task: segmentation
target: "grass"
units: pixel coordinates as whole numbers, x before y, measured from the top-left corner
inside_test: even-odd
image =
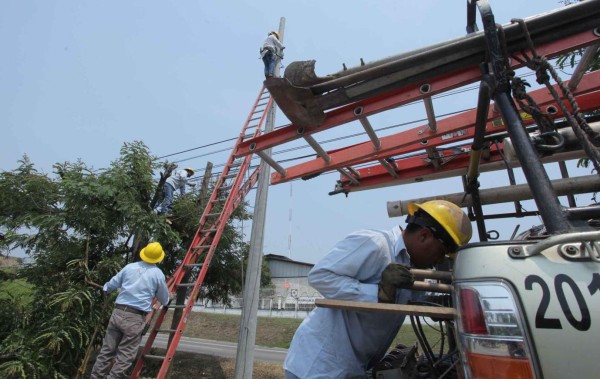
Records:
[[[169,377],[173,379],[204,378],[222,379],[234,377],[235,365],[235,359],[231,359],[190,353],[179,352],[175,356],[169,371]],[[196,312],[190,315],[184,335],[190,337],[231,342],[237,342],[238,338],[240,322],[240,316],[210,313]],[[271,347],[288,348],[295,331],[303,319],[276,318],[259,317],[257,322],[256,339],[256,345]],[[253,378],[260,379],[274,379],[283,378],[284,374],[281,363],[254,362]],[[398,342],[410,346],[416,344],[416,337],[410,325],[404,325],[392,345],[392,349]],[[439,332],[424,325],[424,331],[431,344],[435,345],[439,338]],[[163,326],[170,325],[171,314],[168,314]]]
[[[23,279],[4,279],[5,277],[11,278],[15,275],[22,260],[17,258],[0,256],[0,299],[17,299],[21,304],[26,305],[32,300],[31,293],[32,286]]]
[[[240,315],[229,315],[212,313],[194,312],[190,316],[184,334],[187,337],[191,337],[230,342],[237,342],[239,337],[240,321]],[[294,333],[302,321],[302,319],[259,317],[257,322],[256,339],[256,345],[281,348],[289,348],[290,343]],[[163,325],[170,325],[172,313],[168,312]]]

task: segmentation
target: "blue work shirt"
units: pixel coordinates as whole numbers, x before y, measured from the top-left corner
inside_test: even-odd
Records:
[[[284,363],[284,369],[303,379],[312,378],[366,378],[365,371],[380,360],[385,354],[405,319],[405,315],[390,313],[363,312],[326,308],[315,308],[301,324],[295,334]],[[390,231],[372,230],[360,230],[349,235],[341,241],[310,271],[308,276],[309,284],[320,292],[325,298],[330,299],[369,302],[378,302],[378,285],[383,270],[392,262],[410,266],[410,257],[406,251],[400,228],[397,227]],[[422,298],[422,293],[410,290],[398,290],[396,294],[396,304],[405,304],[411,300],[418,300]]]
[[[154,264],[150,264],[143,261],[139,261],[127,265],[106,283],[104,284],[103,288],[105,292],[109,293],[117,289],[121,289],[115,303],[132,307],[145,312],[151,312],[151,301],[155,296],[162,305],[167,304],[169,300],[169,293],[163,272]]]
[[[167,178],[166,183],[171,185],[174,191],[179,190],[181,195],[184,195],[186,190],[186,185],[188,185],[188,172],[185,170],[179,170],[174,174]]]

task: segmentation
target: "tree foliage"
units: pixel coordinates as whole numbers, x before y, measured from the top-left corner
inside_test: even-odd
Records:
[[[104,299],[98,286],[109,280],[124,264],[139,259],[138,251],[132,251],[132,241],[136,238],[161,242],[167,254],[160,266],[168,277],[183,257],[195,232],[202,208],[194,193],[179,197],[174,203],[172,226],[151,211],[150,202],[157,188],[153,173],[163,167],[141,141],[122,145],[120,156],[105,169],[96,170],[79,161],[56,164],[52,175],[39,172],[25,155],[15,170],[0,173],[0,225],[6,237],[0,243],[10,249],[22,249],[32,258],[30,263],[17,272],[17,277],[26,281],[32,288],[31,301],[26,303],[14,298],[0,300],[0,378],[75,378],[88,344],[100,345],[114,299]],[[205,281],[206,296],[218,301],[227,301],[228,295],[240,290],[235,272],[240,272],[247,245],[229,220]],[[243,206],[237,209],[234,218],[241,219],[248,218]]]

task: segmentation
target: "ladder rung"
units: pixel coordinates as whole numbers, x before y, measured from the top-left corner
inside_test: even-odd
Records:
[[[191,264],[185,264],[184,266],[189,268],[190,267],[199,267],[203,266],[203,263],[195,263]]]
[[[256,134],[252,133],[251,134],[247,134],[241,137],[243,138],[243,139],[255,137],[253,136]]]
[[[358,179],[342,169],[337,169],[338,172],[350,180],[353,184],[358,185],[359,183]]]
[[[235,162],[233,163],[228,167],[233,168],[241,166],[241,162]]]
[[[264,151],[258,151],[256,154],[260,156],[263,160],[278,172],[282,177],[286,177],[286,173],[285,169],[274,160]]]
[[[186,305],[169,305],[168,308],[171,309],[183,309],[187,307]]]
[[[196,284],[194,283],[181,283],[176,285],[178,286],[176,287],[192,287]]]
[[[156,332],[159,333],[174,333],[178,331],[175,329],[156,329]]]
[[[386,170],[390,175],[396,178],[400,177],[399,176],[395,171],[395,164],[393,167],[391,163],[384,159],[380,159],[379,162]]]
[[[144,355],[144,358],[149,359],[163,360],[166,357],[164,356],[154,355],[146,354],[148,355]]]
[[[247,126],[246,130],[251,129],[253,129],[259,126],[259,124],[255,124],[253,125],[248,125],[248,128]]]
[[[201,231],[204,233],[210,233],[215,232],[218,230],[216,229],[208,229],[206,230]]]
[[[229,174],[223,177],[225,179],[227,179],[235,177],[239,174],[237,172],[233,174]]]
[[[210,245],[199,245],[201,246],[196,246],[191,249],[193,250],[199,250],[203,249],[210,248]]]
[[[212,214],[208,214],[207,217],[213,217],[218,216],[222,213],[210,213]]]
[[[314,138],[310,135],[308,135],[304,136],[305,139],[309,144],[325,162],[325,163],[329,163],[331,159],[327,152],[322,148]]]
[[[353,168],[349,166],[348,168],[347,166],[347,170],[355,176],[356,178],[360,178],[360,173],[358,172]]]

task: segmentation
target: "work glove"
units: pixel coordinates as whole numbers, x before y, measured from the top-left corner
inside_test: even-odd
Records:
[[[395,303],[396,293],[396,289],[410,287],[414,282],[414,277],[409,268],[400,264],[395,263],[391,263],[383,270],[381,280],[378,286],[378,301],[382,303]]]

